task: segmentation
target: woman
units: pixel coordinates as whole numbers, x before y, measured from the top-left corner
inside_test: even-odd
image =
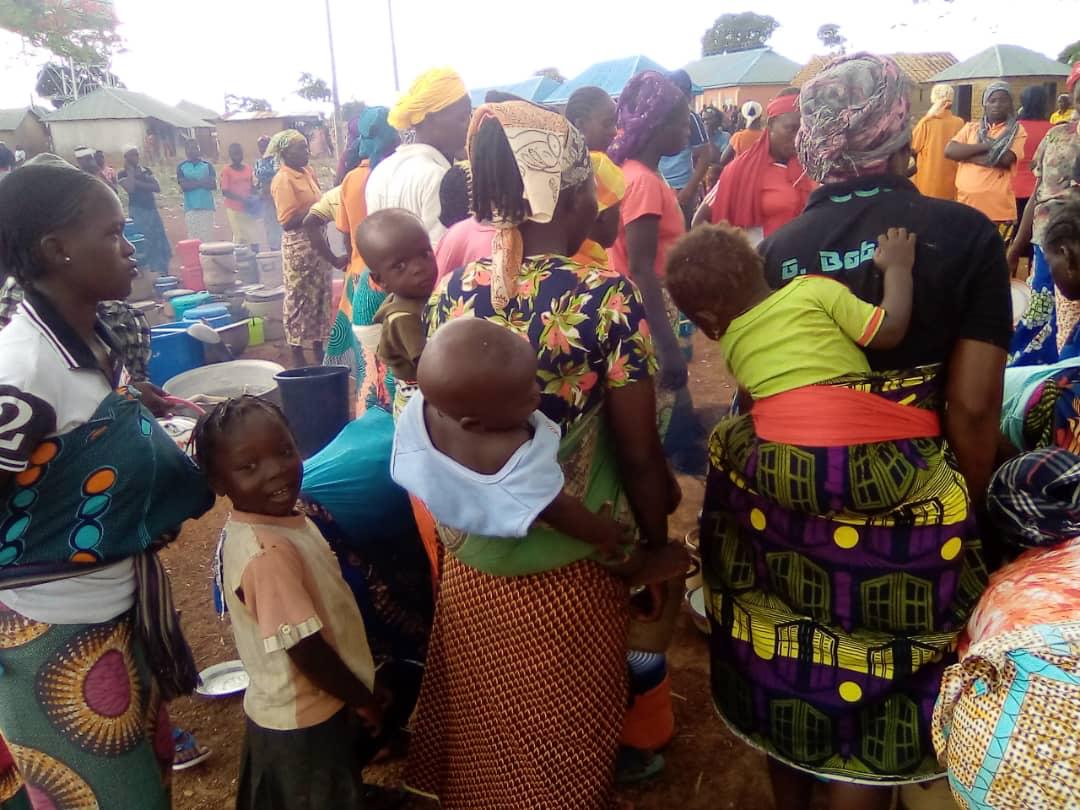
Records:
[[[815,185],[807,176],[795,155],[795,137],[800,125],[798,94],[786,94],[773,99],[767,107],[768,122],[765,136],[758,138],[754,145],[736,158],[723,172],[718,183],[709,194],[696,222],[705,221],[716,223],[724,221],[746,230],[752,242],[756,244],[801,213]]]
[[[730,147],[735,156],[740,155],[747,150],[760,138],[764,123],[762,116],[764,109],[758,101],[748,101],[741,107],[741,115],[744,122],[744,128],[733,134],[729,142]]]
[[[1009,263],[1014,272],[1028,244],[1033,244],[1032,301],[1017,330],[1010,348],[1010,365],[1050,364],[1054,362],[1080,320],[1080,302],[1068,301],[1055,291],[1043,247],[1045,231],[1053,213],[1064,203],[1075,183],[1080,180],[1075,173],[1080,151],[1080,62],[1073,69],[1067,84],[1077,115],[1069,122],[1055,126],[1047,134],[1033,160],[1037,184],[1026,208],[1015,238],[1009,249]]]
[[[1019,162],[1024,157],[1027,134],[1017,117],[1010,87],[1007,82],[997,81],[988,85],[983,94],[983,119],[966,124],[946,146],[945,157],[959,163],[956,175],[957,200],[979,210],[997,225],[1003,238],[1008,241],[1013,237],[1017,222],[1015,194],[1011,183]]]
[[[1018,114],[1018,118],[1027,134],[1024,157],[1019,161],[1016,173],[1013,177],[1013,187],[1016,198],[1017,222],[1021,222],[1029,199],[1034,192],[1037,180],[1033,172],[1034,164],[1033,159],[1046,135],[1052,127],[1047,118],[1047,96],[1045,88],[1041,86],[1031,86],[1021,92],[1021,108]],[[1025,254],[1030,260],[1030,245]]]
[[[934,717],[934,746],[949,770],[949,783],[958,806],[970,810],[1021,807],[1060,810],[1080,806],[1080,788],[1074,754],[1080,685],[1080,613],[1077,590],[1080,573],[1080,527],[1076,520],[1080,456],[1057,447],[1022,455],[1000,468],[991,485],[989,500],[993,524],[1010,543],[1026,551],[994,574],[969,622],[959,653],[961,661],[946,671]]]
[[[536,526],[521,543],[562,550],[547,570],[523,572],[475,560],[477,540],[440,532],[449,543],[407,775],[410,788],[439,798],[447,810],[543,808],[602,810],[612,807],[614,767],[626,698],[626,631],[628,596],[625,584],[576,551],[567,557],[565,539]],[[561,425],[571,491],[620,500],[623,489],[646,541],[666,543],[668,509],[679,497],[669,481],[657,432],[651,375],[654,364],[641,300],[632,284],[621,276],[575,265],[563,257],[576,253],[597,213],[589,156],[582,136],[560,116],[522,101],[482,106],[473,117],[467,148],[474,175],[474,212],[498,227],[493,258],[454,272],[439,284],[429,317],[432,330],[454,317],[481,316],[529,338],[538,354],[542,412]]]
[[[311,208],[322,196],[314,171],[309,167],[310,155],[306,137],[296,130],[285,130],[272,137],[265,156],[276,158],[280,165],[271,187],[271,194],[282,230],[282,258],[285,284],[284,321],[287,342],[291,350],[294,368],[306,365],[303,343],[312,343],[315,364],[322,364],[324,342],[330,331],[331,287],[331,268],[318,252],[303,224]]]
[[[609,150],[609,157],[624,170],[625,192],[620,207],[621,222],[618,237],[609,254],[612,268],[635,282],[641,293],[661,368],[660,380],[662,433],[668,433],[667,448],[679,468],[698,473],[705,463],[696,445],[700,440],[687,387],[688,375],[687,364],[677,332],[680,316],[663,287],[667,253],[673,243],[685,232],[685,221],[677,196],[658,171],[661,156],[680,153],[689,139],[689,105],[683,92],[665,76],[653,71],[645,71],[632,78],[620,96],[617,119],[618,133]]]
[[[278,169],[277,158],[265,156],[270,142],[270,136],[259,136],[257,143],[257,157],[253,169],[255,189],[261,200],[261,211],[264,228],[266,232],[268,250],[273,251],[281,250],[281,228],[271,194],[271,186]]]
[[[787,445],[760,440],[753,413],[721,422],[711,438],[711,465],[701,523],[701,548],[710,596],[712,680],[716,707],[736,734],[768,754],[777,808],[806,807],[815,776],[828,781],[831,808],[887,808],[893,791],[872,788],[931,779],[941,772],[930,745],[929,720],[939,680],[959,631],[985,582],[974,512],[990,478],[997,441],[1002,372],[1010,330],[1009,280],[1000,236],[986,219],[964,205],[923,197],[905,177],[910,156],[909,103],[902,72],[889,58],[858,54],[838,58],[802,89],[798,155],[812,178],[825,184],[812,194],[805,213],[761,245],[768,280],[774,288],[803,273],[828,274],[871,303],[880,303],[883,289],[872,264],[877,234],[899,226],[919,236],[911,327],[905,340],[891,352],[867,353],[872,371],[816,386],[804,404],[768,430],[790,436]],[[856,431],[859,426],[892,426],[907,406],[938,412],[940,435]],[[861,507],[837,514],[831,505],[838,499]],[[865,453],[874,441],[891,451]]]
[[[214,500],[203,478],[131,392],[117,388],[122,368],[110,335],[97,318],[98,303],[127,297],[135,271],[133,247],[123,238],[124,213],[114,193],[94,177],[70,168],[40,165],[21,168],[0,185],[0,264],[14,274],[26,295],[11,323],[0,332],[0,385],[8,417],[0,429],[0,521],[7,528],[0,551],[0,732],[38,807],[170,808],[169,773],[174,751],[164,702],[192,691],[198,676],[172,607],[167,577],[154,552],[188,519],[204,514]]]
[[[349,366],[353,370],[357,383],[357,415],[362,414],[368,407],[378,404],[388,408],[393,396],[392,381],[389,371],[383,368],[375,355],[374,348],[361,346],[353,327],[372,327],[372,317],[386,296],[371,281],[355,243],[356,227],[367,217],[366,186],[373,170],[399,146],[400,134],[387,121],[389,109],[385,107],[368,107],[358,119],[355,154],[359,162],[345,177],[341,184],[341,202],[335,222],[339,231],[346,236],[349,259],[345,286],[329,339],[325,364]]]
[[[133,221],[136,231],[143,235],[145,250],[145,269],[165,275],[169,273],[172,250],[154,197],[161,192],[159,183],[149,169],[140,165],[140,155],[137,146],[129,145],[124,148],[124,166],[117,175],[118,184],[128,195],[130,217]]]
[[[437,245],[447,229],[439,219],[440,210],[439,191],[442,178],[464,146],[471,110],[471,102],[464,84],[459,75],[450,69],[440,68],[422,74],[391,110],[388,119],[389,125],[406,135],[407,144],[399,148],[373,172],[366,188],[367,209],[369,213],[388,208],[402,208],[416,214],[424,224],[433,245]]]
[[[956,162],[945,158],[945,148],[964,126],[964,120],[953,113],[954,88],[946,83],[933,86],[931,93],[932,106],[925,116],[916,124],[912,136],[912,150],[917,162],[917,169],[913,179],[914,184],[924,195],[952,201],[956,198]]]

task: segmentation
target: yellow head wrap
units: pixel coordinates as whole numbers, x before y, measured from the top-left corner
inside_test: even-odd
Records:
[[[592,151],[590,155],[596,184],[597,198],[600,212],[606,210],[621,202],[625,194],[625,181],[622,169],[615,164],[604,152]]]
[[[438,112],[450,106],[467,95],[465,84],[456,72],[448,68],[437,68],[428,71],[418,77],[411,87],[398,101],[389,114],[388,123],[398,131],[410,130],[423,121],[429,114]]]
[[[273,136],[271,138],[265,153],[263,157],[269,157],[280,158],[281,153],[291,145],[302,142],[306,142],[305,136],[300,132],[294,129],[288,129],[279,132]]]

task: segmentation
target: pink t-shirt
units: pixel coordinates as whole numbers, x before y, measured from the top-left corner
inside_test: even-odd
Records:
[[[617,241],[609,252],[613,269],[626,276],[630,275],[629,259],[626,243],[626,226],[644,216],[658,216],[658,241],[654,267],[657,278],[664,278],[666,274],[666,260],[667,254],[674,242],[685,233],[685,220],[676,193],[659,174],[636,160],[629,160],[622,166],[626,187],[620,210],[620,226]]]
[[[496,231],[495,227],[486,223],[478,222],[475,218],[471,217],[454,225],[440,240],[435,253],[438,270],[438,279],[472,262],[492,257],[492,241]]]

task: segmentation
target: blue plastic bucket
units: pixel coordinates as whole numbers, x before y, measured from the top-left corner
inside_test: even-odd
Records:
[[[284,412],[303,458],[307,459],[320,451],[333,440],[349,421],[350,378],[348,366],[313,366],[284,371],[275,376],[281,395]]]
[[[187,309],[183,316],[183,322],[192,323],[199,321],[204,321],[214,329],[226,326],[233,322],[227,306],[222,304],[204,304]]]
[[[176,375],[205,364],[203,344],[185,332],[191,323],[180,323],[162,324],[151,329],[151,355],[148,370],[151,382],[160,386]]]
[[[156,280],[154,284],[155,294],[158,298],[162,298],[166,292],[179,288],[179,279],[169,276],[163,276]]]

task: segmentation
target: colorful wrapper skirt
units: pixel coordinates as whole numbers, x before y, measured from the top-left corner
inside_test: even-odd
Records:
[[[393,375],[386,366],[379,361],[374,350],[361,345],[353,330],[353,326],[372,326],[374,315],[385,299],[386,293],[373,285],[370,278],[370,271],[366,269],[359,275],[348,274],[338,311],[335,315],[329,341],[326,346],[325,365],[348,365],[357,383],[356,412],[358,416],[370,407],[381,407],[389,409],[394,399],[395,388]]]
[[[440,799],[443,810],[610,810],[614,801],[614,767],[626,704],[626,643],[628,603],[626,584],[596,563],[584,561],[541,574],[519,577],[501,577],[480,573],[447,554],[405,782],[415,792]]]
[[[733,732],[786,765],[829,779],[869,784],[900,784],[933,778],[941,774],[930,740],[930,720],[943,669],[951,662],[957,637],[987,578],[965,485],[940,437],[821,448],[765,442],[756,436],[751,416],[727,419],[715,429],[710,445],[710,467],[701,526],[701,547],[711,629],[711,678],[716,707]],[[904,372],[857,375],[833,382],[914,407],[937,408],[937,366]]]
[[[284,311],[284,327],[288,346],[298,346],[313,342],[326,342],[331,332],[330,318],[332,302],[331,267],[317,252],[304,230],[284,231],[282,238],[282,255],[285,290]]]
[[[61,625],[36,622],[0,606],[0,728],[18,772],[36,806],[80,810],[166,810],[171,807],[170,782],[174,746],[167,714],[147,665],[130,613],[101,624]]]

